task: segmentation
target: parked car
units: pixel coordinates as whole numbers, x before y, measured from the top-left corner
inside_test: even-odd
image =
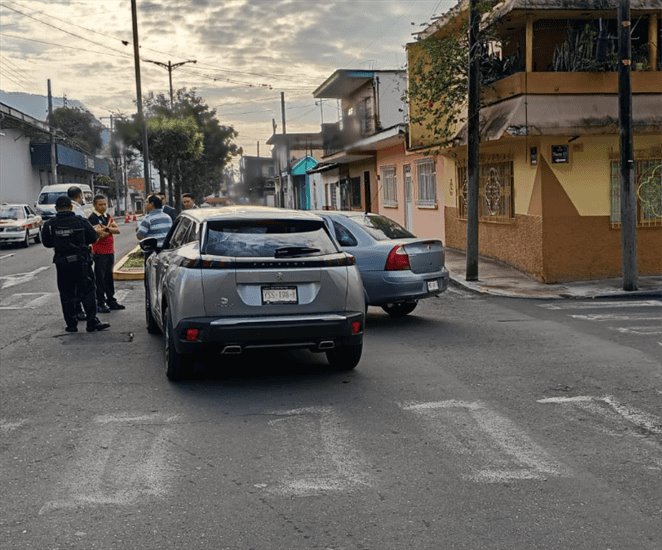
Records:
[[[89,185],[76,183],[59,183],[61,184],[46,185],[40,190],[35,207],[44,220],[45,221],[55,216],[55,202],[58,197],[67,195],[68,189],[72,186],[76,186],[80,188],[83,194],[84,202],[81,208],[81,213],[87,218],[93,213],[93,191]]]
[[[27,248],[32,238],[37,243],[41,241],[40,237],[40,233],[43,222],[41,217],[27,204],[10,204],[4,203],[0,205],[0,244],[13,243],[18,243],[22,246]]]
[[[415,309],[419,300],[438,295],[448,289],[449,273],[445,266],[445,256],[442,242],[437,239],[420,239],[393,220],[378,214],[343,211],[320,211],[316,213],[331,224],[338,242],[344,250],[355,256],[364,284],[366,305],[379,306],[392,317],[406,316]]]
[[[190,372],[192,360],[197,353],[241,354],[244,350],[302,348],[325,353],[330,365],[342,369],[352,369],[359,363],[362,352],[364,317],[363,286],[353,256],[341,250],[323,219],[311,213],[252,206],[227,207],[186,210],[178,216],[162,248],[157,248],[155,238],[141,240],[141,248],[148,255],[145,264],[145,305],[147,329],[150,333],[164,332],[166,374],[170,380],[184,379]]]

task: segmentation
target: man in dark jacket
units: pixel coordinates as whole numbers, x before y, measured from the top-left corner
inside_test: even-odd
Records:
[[[57,215],[45,223],[42,230],[42,243],[49,248],[54,248],[54,262],[56,266],[58,288],[67,332],[77,332],[76,300],[80,297],[85,311],[88,332],[100,331],[111,327],[106,323],[101,323],[97,317],[94,277],[89,246],[98,239],[99,234],[86,219],[75,215],[73,211],[72,201],[69,197],[63,196],[58,198],[55,204]]]

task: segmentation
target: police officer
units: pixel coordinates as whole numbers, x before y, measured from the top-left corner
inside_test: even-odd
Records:
[[[71,199],[65,195],[55,200],[56,216],[45,223],[42,230],[42,243],[49,248],[54,248],[54,262],[56,266],[58,288],[67,332],[77,332],[76,302],[79,296],[82,301],[86,316],[88,332],[100,331],[110,327],[109,323],[101,323],[97,317],[94,276],[92,269],[92,262],[89,246],[98,239],[98,233],[86,219],[75,215]]]

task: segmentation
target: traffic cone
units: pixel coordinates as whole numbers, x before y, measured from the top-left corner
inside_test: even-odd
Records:
[[[128,210],[127,209],[124,219],[124,223],[129,223],[131,220],[130,215]]]
[[[135,212],[134,210],[132,221],[135,221],[133,222],[137,221],[137,217]]]

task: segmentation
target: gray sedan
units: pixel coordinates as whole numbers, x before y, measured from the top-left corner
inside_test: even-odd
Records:
[[[363,280],[366,304],[380,307],[392,317],[401,317],[412,312],[420,299],[438,295],[446,290],[449,282],[449,274],[445,266],[445,256],[442,241],[435,239],[420,239],[389,218],[378,214],[342,211],[317,211],[333,228],[336,238],[343,249],[355,256]]]

